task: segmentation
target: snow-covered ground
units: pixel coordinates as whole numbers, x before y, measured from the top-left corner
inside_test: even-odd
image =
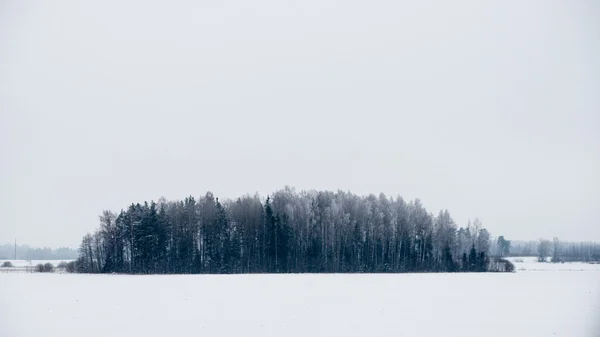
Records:
[[[397,336],[452,337],[486,336],[491,337],[539,336],[600,337],[600,270],[597,265],[579,264],[571,270],[538,263],[526,258],[523,263],[517,263],[517,273],[451,274],[302,275],[174,275],[154,276],[0,273],[0,336],[59,336],[63,337],[124,336],[167,336],[190,335],[219,336]]]
[[[516,271],[593,271],[600,272],[600,264],[593,264],[580,262],[558,263],[538,263],[536,257],[509,257],[508,260],[512,262],[515,266]]]

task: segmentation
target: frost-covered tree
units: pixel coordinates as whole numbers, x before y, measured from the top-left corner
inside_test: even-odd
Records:
[[[538,261],[541,262],[546,262],[550,251],[550,241],[544,239],[540,239],[539,245],[538,248]]]
[[[556,237],[555,236],[553,240],[552,251],[552,261],[550,262],[556,263],[561,262],[561,248],[559,239]]]
[[[482,228],[480,224],[479,226],[479,230],[476,241],[476,248],[478,252],[482,252],[486,254],[489,252],[490,242],[490,235],[486,228]]]

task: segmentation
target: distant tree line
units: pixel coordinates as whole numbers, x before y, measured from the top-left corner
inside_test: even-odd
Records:
[[[537,246],[537,254],[539,262],[550,262],[554,263],[567,262],[600,262],[600,244],[593,242],[562,242],[556,236],[552,241],[544,239],[539,239]]]
[[[507,249],[501,256],[524,256],[537,257],[539,262],[600,262],[600,243],[588,241],[584,242],[579,242],[561,241],[555,237],[552,241],[545,239],[523,241],[513,240],[508,242],[508,247],[505,239],[502,247],[500,237],[498,241],[489,248],[492,253],[501,252],[503,247]]]
[[[426,210],[419,200],[406,202],[400,197],[394,199],[381,195],[358,196],[348,192],[308,191],[297,192],[286,186],[263,201],[259,196],[246,195],[235,200],[221,201],[210,192],[198,199],[191,196],[181,201],[167,201],[163,198],[156,202],[132,204],[117,214],[105,210],[100,217],[100,229],[83,237],[75,267],[78,272],[89,273],[314,273],[437,272],[487,271],[490,264],[489,251],[490,235],[478,219],[459,229],[446,209],[434,215]]]
[[[53,249],[47,247],[43,248],[34,248],[27,245],[17,245],[16,254],[17,259],[22,260],[72,260],[78,258],[78,250],[64,247]],[[14,259],[15,252],[15,248],[14,244],[8,243],[0,246],[0,260],[10,260]]]

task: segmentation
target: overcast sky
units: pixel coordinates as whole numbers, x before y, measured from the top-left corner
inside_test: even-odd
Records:
[[[429,212],[447,208],[459,226],[478,216],[492,233],[514,239],[560,238],[574,240],[600,240],[600,46],[600,4],[596,1],[408,1],[251,1],[130,2],[126,1],[4,1],[0,5],[0,244],[13,241],[44,246],[78,246],[82,236],[98,226],[98,216],[103,209],[119,210],[136,201],[203,195],[208,189],[224,199],[258,191],[263,196],[287,185],[302,189],[349,190],[358,194],[377,193],[421,199]]]

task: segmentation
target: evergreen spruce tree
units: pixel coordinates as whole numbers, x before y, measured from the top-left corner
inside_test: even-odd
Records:
[[[473,244],[470,250],[468,260],[468,271],[471,272],[477,271],[477,265],[478,267],[477,258],[477,253],[474,244]]]
[[[467,254],[466,252],[463,252],[462,257],[461,263],[461,267],[463,272],[468,272],[469,270],[469,266]]]
[[[266,268],[268,272],[275,272],[277,248],[276,249],[277,236],[275,216],[273,215],[273,211],[270,203],[270,199],[268,196],[264,207],[265,211],[265,230],[267,238],[266,245],[266,255],[267,259],[266,264]]]
[[[455,272],[456,270],[455,263],[454,263],[450,247],[447,244],[443,250],[443,262],[445,269],[445,271],[450,272]]]
[[[485,252],[480,252],[478,256],[477,271],[479,272],[483,272],[487,271],[487,268],[488,260],[487,260]]]

